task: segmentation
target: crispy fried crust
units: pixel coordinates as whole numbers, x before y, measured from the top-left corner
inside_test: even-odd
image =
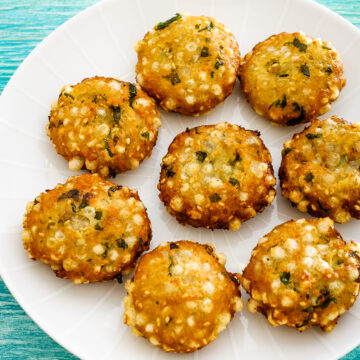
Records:
[[[76,283],[85,283],[109,280],[115,277],[120,281],[122,272],[127,273],[134,267],[136,260],[141,253],[149,248],[151,237],[151,225],[144,206],[140,200],[137,191],[106,181],[96,174],[87,174],[79,176],[70,177],[65,184],[59,184],[53,189],[41,194],[32,202],[28,203],[23,223],[24,229],[22,235],[24,247],[28,252],[29,257],[35,260],[39,259],[50,266],[58,277],[71,279]]]
[[[203,245],[189,241],[180,241],[169,243],[163,243],[154,250],[141,258],[136,268],[133,279],[128,281],[125,286],[128,294],[124,299],[125,306],[124,319],[125,324],[131,326],[134,335],[146,337],[153,345],[158,346],[167,351],[183,353],[192,352],[203,347],[217,338],[218,334],[224,330],[233,317],[234,313],[242,310],[243,303],[240,297],[239,284],[237,277],[233,274],[228,273],[225,268],[225,258],[223,254],[216,255],[212,246],[208,245]]]
[[[299,210],[318,217],[329,217],[340,223],[344,223],[350,220],[351,216],[360,220],[360,123],[351,124],[335,116],[323,121],[317,120],[300,133],[294,135],[292,139],[284,144],[281,166],[279,170],[279,176],[283,196],[289,199]]]
[[[315,39],[300,32],[294,33],[288,33],[284,32],[270,37],[264,41],[256,45],[250,53],[246,54],[239,68],[239,75],[243,91],[249,103],[258,114],[276,123],[283,125],[294,125],[307,121],[330,110],[332,102],[337,99],[341,90],[345,85],[346,81],[343,75],[343,64],[337,52],[330,43]]]
[[[176,17],[177,19],[164,28],[159,29],[159,24],[152,30],[145,35],[144,39],[136,44],[136,49],[138,56],[138,62],[136,66],[137,81],[144,90],[155,99],[164,110],[177,112],[187,115],[199,115],[208,111],[224,101],[226,97],[232,93],[240,60],[238,45],[234,36],[224,25],[213,18],[202,16],[193,16],[182,14]]]
[[[176,136],[162,161],[160,179],[158,187],[160,191],[159,197],[164,203],[169,213],[175,217],[182,224],[189,224],[195,227],[204,227],[212,229],[225,229],[238,230],[243,222],[253,217],[260,212],[273,201],[276,193],[274,189],[275,181],[271,162],[272,157],[260,138],[258,132],[246,130],[237,125],[232,125],[228,123],[220,123],[216,125],[202,126],[190,129]]]
[[[335,229],[333,222],[329,217],[323,219],[290,221],[276,227],[259,241],[253,252],[249,263],[242,274],[241,283],[251,297],[247,304],[248,309],[252,312],[259,312],[264,314],[272,326],[285,325],[302,331],[311,326],[318,325],[325,331],[329,332],[334,328],[339,317],[353,305],[359,293],[359,285],[360,247],[353,242],[346,243]]]
[[[128,170],[137,168],[142,161],[150,156],[157,139],[158,129],[161,123],[154,100],[141,90],[139,86],[109,78],[99,77],[95,77],[84,80],[75,86],[65,85],[60,93],[59,99],[53,104],[47,127],[47,132],[57,152],[69,161],[69,169],[76,171],[84,167],[92,172],[98,172],[104,177]]]

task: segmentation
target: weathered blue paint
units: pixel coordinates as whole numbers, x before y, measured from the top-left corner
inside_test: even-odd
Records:
[[[0,0],[0,93],[12,75],[20,64],[36,45],[52,31],[68,19],[89,6],[97,2],[96,0]],[[24,312],[11,295],[5,285],[0,278],[0,359],[6,360],[21,359],[34,359],[38,360],[45,359],[73,360],[77,359],[56,343],[39,328]],[[316,0],[344,17],[355,25],[360,28],[360,0]],[[360,346],[346,356],[341,360],[351,360],[360,359]]]

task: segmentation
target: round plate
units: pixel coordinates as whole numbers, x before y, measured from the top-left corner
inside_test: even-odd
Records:
[[[84,78],[96,75],[117,77],[122,80],[134,81],[136,58],[133,44],[158,22],[169,18],[176,12],[215,16],[232,30],[238,40],[242,56],[256,44],[274,33],[300,31],[332,42],[344,60],[347,85],[327,115],[336,114],[352,122],[358,120],[357,106],[360,102],[360,69],[358,65],[360,38],[360,32],[346,21],[323,7],[307,0],[220,0],[184,0],[180,1],[158,0],[108,0],[93,6],[60,27],[38,46],[19,68],[0,97],[0,159],[3,176],[0,197],[1,241],[0,262],[1,274],[8,287],[19,303],[38,325],[65,348],[83,359],[99,359],[128,358],[145,359],[154,358],[168,359],[176,357],[150,345],[145,339],[135,337],[122,322],[124,287],[115,282],[87,285],[73,285],[71,281],[57,278],[47,265],[29,260],[23,248],[20,234],[23,213],[27,202],[46,189],[51,188],[74,173],[68,170],[66,161],[57,155],[45,132],[51,103],[57,98],[59,91],[64,84],[76,84]],[[261,131],[263,140],[273,155],[275,173],[279,166],[282,144],[303,127],[276,127],[256,115],[244,99],[237,84],[232,95],[209,114],[197,118],[162,113],[162,127],[152,157],[135,170],[117,176],[114,181],[138,189],[153,224],[152,249],[163,241],[187,239],[214,244],[217,250],[228,255],[228,271],[241,272],[259,238],[284,221],[305,216],[291,207],[290,202],[282,197],[278,187],[276,200],[265,211],[246,223],[236,232],[218,230],[212,231],[181,226],[167,212],[158,198],[157,184],[161,160],[175,135],[189,127],[226,121]],[[360,320],[360,305],[358,301],[340,320],[333,332],[327,334],[314,327],[301,333],[286,327],[271,327],[262,315],[249,313],[246,309],[234,319],[217,340],[193,355],[197,359],[242,358],[255,359],[302,359],[307,358],[336,359],[359,344]],[[354,239],[359,233],[359,221],[352,220],[347,225],[336,225],[346,240]]]

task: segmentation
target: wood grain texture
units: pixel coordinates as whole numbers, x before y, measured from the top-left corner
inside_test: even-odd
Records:
[[[98,1],[94,0],[0,0],[0,93],[12,75],[23,60],[39,42],[60,25],[74,15]],[[57,359],[72,360],[76,358],[56,343],[39,328],[24,312],[9,292],[5,285],[0,278],[0,359]],[[360,0],[316,0],[342,16],[360,28]],[[360,359],[360,346],[346,356],[341,360],[351,360]]]

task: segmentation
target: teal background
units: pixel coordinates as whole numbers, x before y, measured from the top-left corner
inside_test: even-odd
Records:
[[[12,75],[20,64],[36,45],[51,32],[71,17],[98,1],[95,0],[0,0],[0,94]],[[56,343],[39,328],[24,312],[10,293],[0,278],[0,359],[62,359],[70,360],[77,359]],[[322,4],[341,15],[360,29],[360,0],[317,0]],[[360,348],[359,346],[341,360],[349,360],[360,359]]]

